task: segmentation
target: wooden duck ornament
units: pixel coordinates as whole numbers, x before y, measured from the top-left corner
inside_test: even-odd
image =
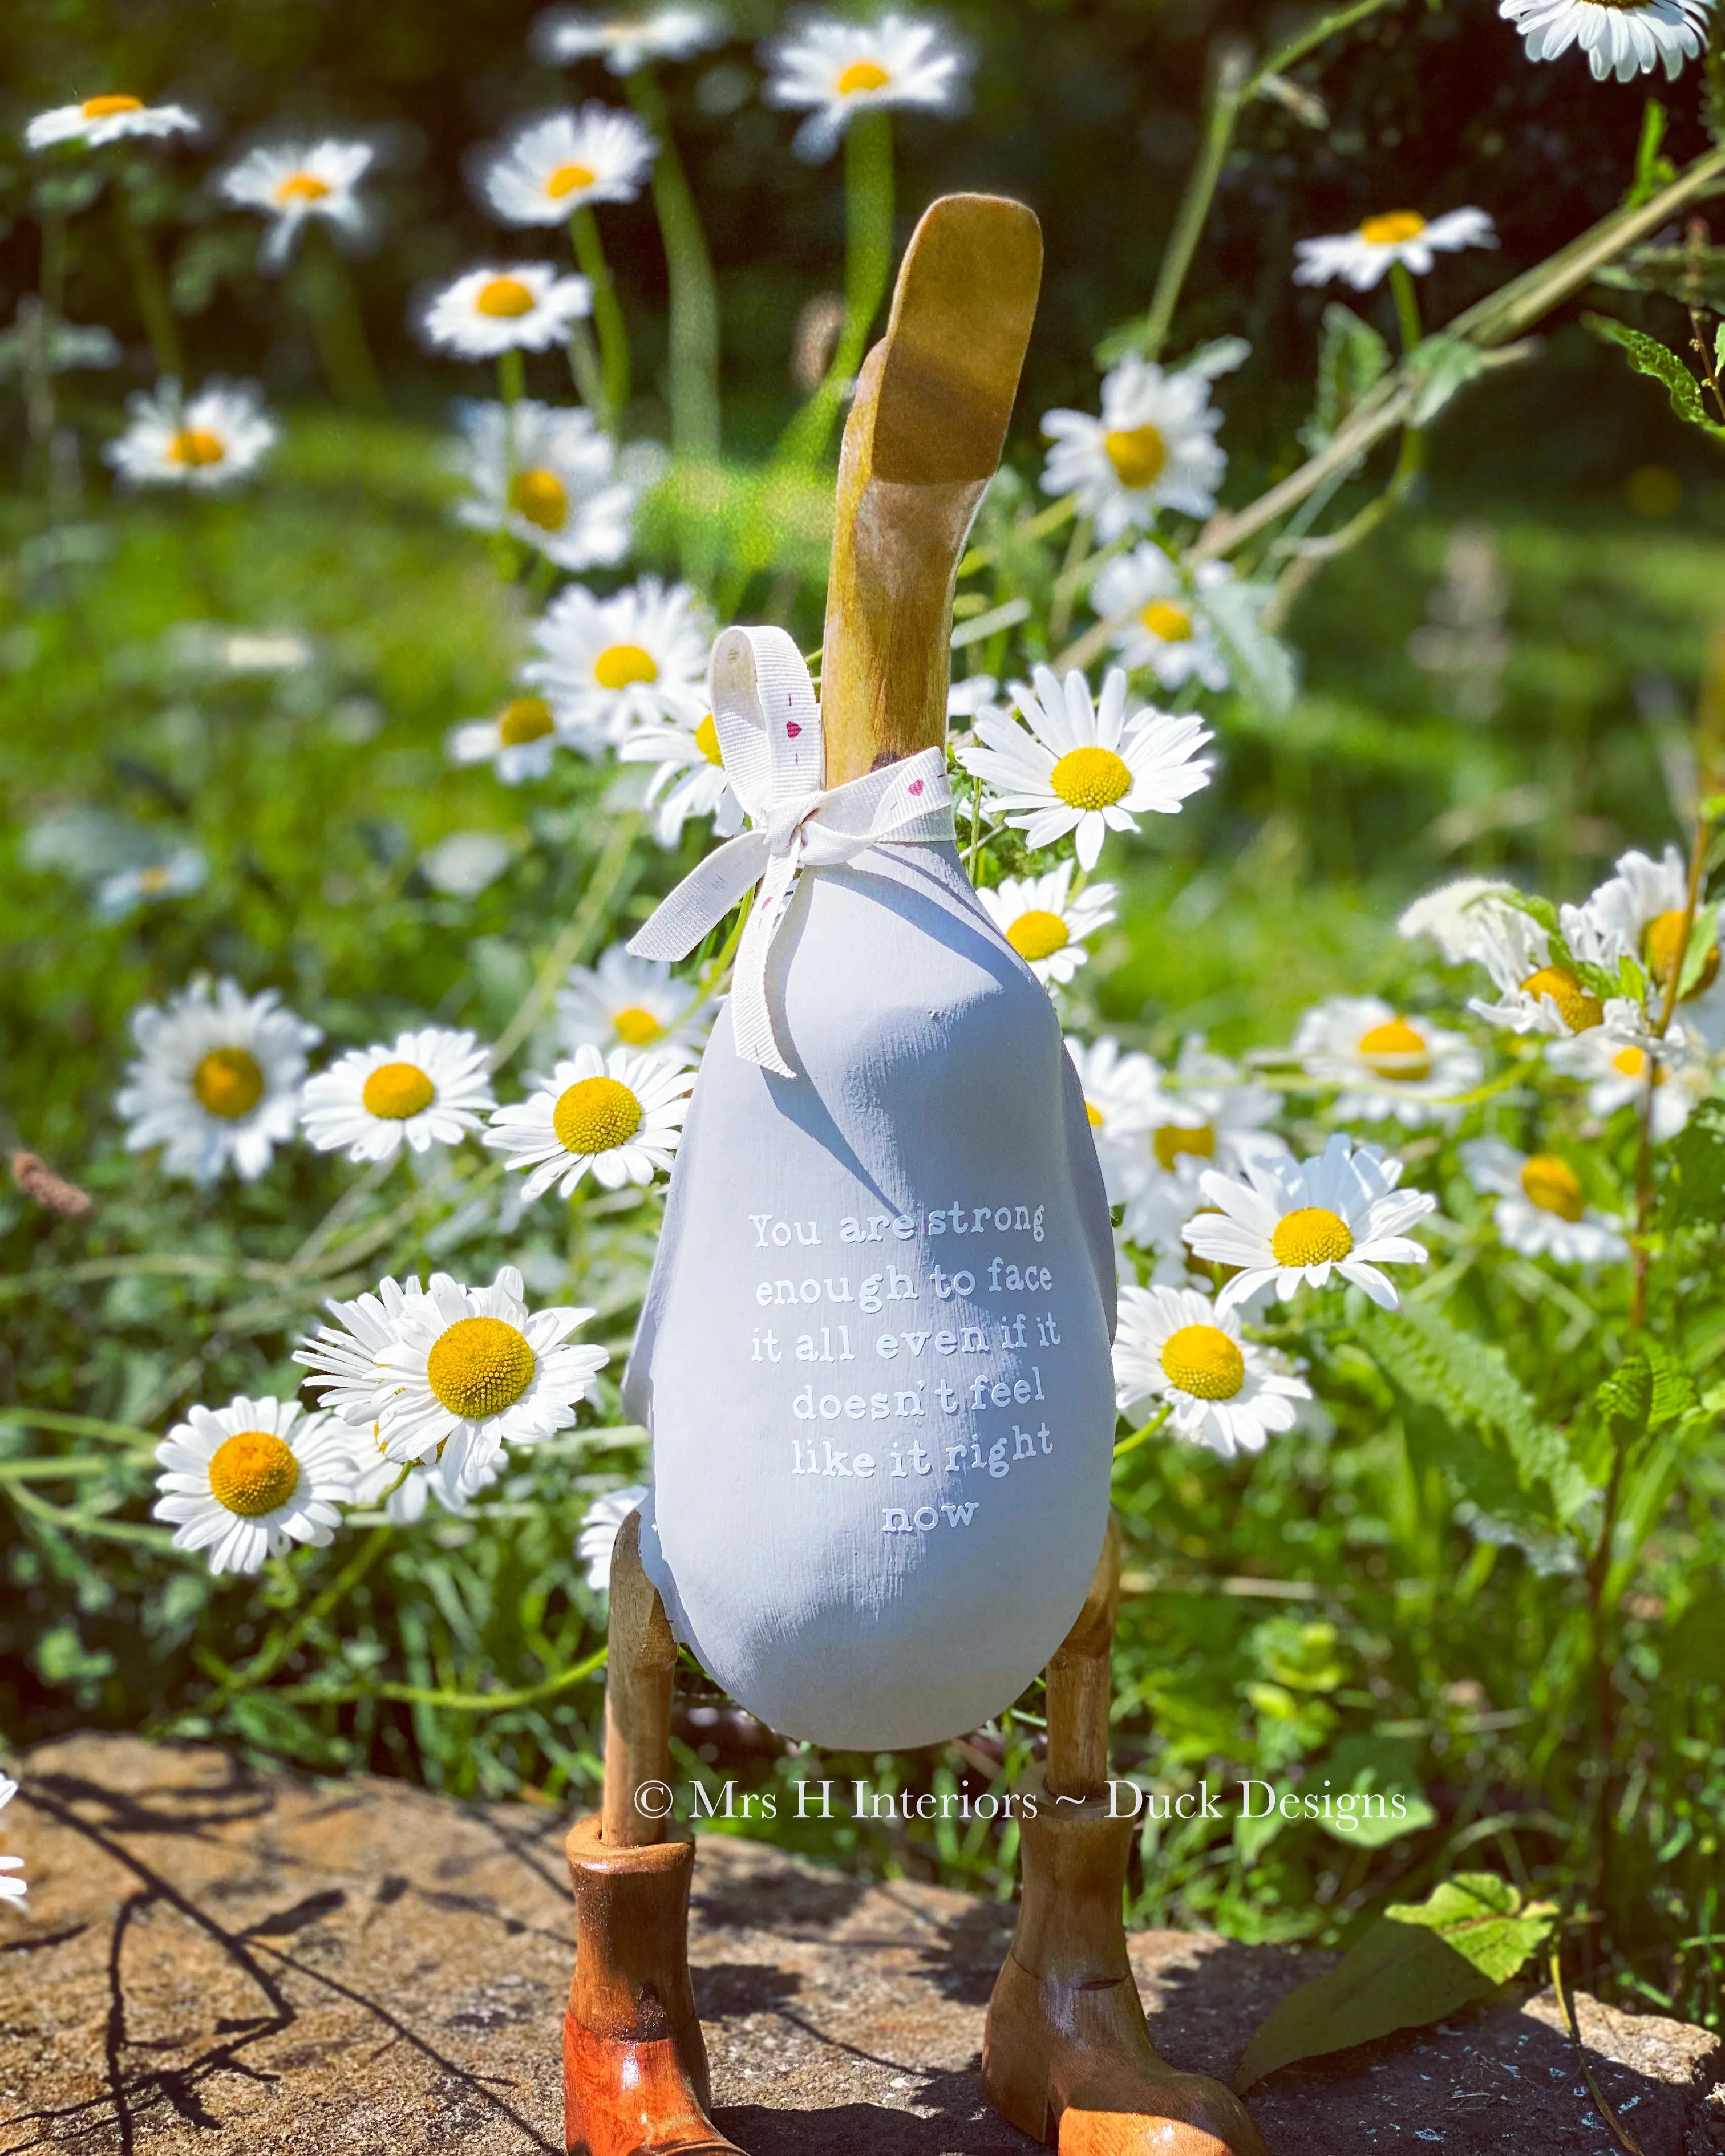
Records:
[[[1073,2156],[1265,2156],[1244,2106],[1217,2082],[1166,2066],[1153,2049],[1127,1960],[1121,1907],[1132,1822],[1108,1816],[1107,1731],[1120,1544],[1106,1506],[1112,1436],[1113,1252],[1106,1200],[1082,1105],[1046,994],[978,906],[957,854],[943,752],[953,577],[972,518],[999,462],[1035,309],[1042,252],[1033,213],[1009,200],[958,195],[926,213],[901,264],[886,335],[865,362],[845,434],[819,706],[790,640],[775,630],[727,631],[714,648],[713,705],[727,770],[752,828],[707,858],[634,941],[649,956],[678,956],[752,889],[733,986],[698,1080],[624,1398],[653,1433],[653,1494],[619,1532],[612,1566],[603,1807],[567,1835],[578,1943],[563,2042],[570,2156],[722,2156],[685,1953],[693,1839],[635,1793],[669,1783],[670,1706],[679,1638],[740,1703],[785,1733],[840,1749],[909,1748],[960,1735],[1003,1709],[1045,1665],[1050,1738],[1021,1832],[1024,1892],[1016,1936],[989,2005],[983,2085],[1007,2121]]]

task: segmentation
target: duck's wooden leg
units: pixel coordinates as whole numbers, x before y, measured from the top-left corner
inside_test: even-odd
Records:
[[[983,2058],[987,2097],[1009,2122],[1066,2156],[1265,2156],[1264,2145],[1242,2103],[1218,2081],[1171,2069],[1153,2048],[1127,1955],[1122,1906],[1134,1821],[1110,1818],[1106,1792],[1111,1645],[1119,1595],[1119,1532],[1111,1518],[1101,1558],[1081,1614],[1047,1670],[1049,1756],[1036,1794],[1037,1815],[1021,1822],[1022,1901],[1015,1937],[991,1999]]]
[[[708,2118],[708,2066],[690,1981],[685,1945],[694,1848],[689,1831],[658,1816],[658,1788],[669,1797],[670,1707],[676,1650],[663,1606],[639,1563],[638,1514],[620,1528],[612,1561],[603,1810],[577,1824],[565,1840],[576,1907],[577,1957],[563,2030],[566,2146],[576,2156],[737,2156]],[[651,1784],[644,1811],[635,1798]]]

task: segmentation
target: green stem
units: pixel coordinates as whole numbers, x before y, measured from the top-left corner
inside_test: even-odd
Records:
[[[1390,264],[1389,275],[1404,359],[1421,342],[1424,335],[1417,293],[1412,276],[1405,264],[1399,260]]]
[[[601,423],[614,432],[620,425],[631,394],[631,364],[627,328],[593,210],[586,205],[577,208],[571,218],[571,232],[578,264],[592,286],[593,317],[601,355],[604,408],[598,414]]]
[[[632,813],[617,818],[575,915],[548,953],[532,986],[494,1046],[490,1060],[490,1070],[501,1068],[534,1029],[549,1008],[570,967],[583,955],[592,937],[620,897],[641,819]]]
[[[1261,90],[1267,79],[1284,73],[1324,43],[1391,3],[1394,0],[1354,0],[1354,3],[1323,17],[1273,53],[1256,69],[1250,71],[1246,53],[1236,44],[1224,49],[1218,64],[1204,139],[1186,186],[1158,270],[1151,305],[1134,346],[1150,360],[1158,357],[1172,326],[1178,300],[1209,213],[1242,110]]]
[[[511,408],[522,397],[525,388],[525,357],[520,348],[511,348],[499,354],[497,359],[499,392],[501,400],[506,408]]]
[[[357,294],[349,265],[327,231],[315,222],[304,234],[301,259],[295,276],[295,295],[306,314],[328,387],[337,402],[355,409],[376,413],[388,408],[388,398],[367,340]]]
[[[141,321],[160,374],[184,382],[186,358],[149,230],[134,216],[123,182],[114,190],[121,247],[127,263]]]
[[[642,66],[626,78],[629,101],[655,132],[659,146],[653,180],[653,195],[665,254],[669,280],[668,382],[673,445],[678,455],[706,462],[717,461],[721,449],[721,414],[719,390],[720,321],[716,283],[694,196],[675,148],[662,94],[650,66]]]
[[[784,432],[777,455],[786,463],[814,465],[822,458],[835,418],[866,352],[870,330],[891,285],[895,191],[891,115],[883,109],[860,112],[852,120],[845,142],[847,244],[845,312],[826,378]]]
[[[0,1408],[0,1425],[90,1438],[132,1447],[154,1447],[159,1441],[159,1434],[133,1425],[63,1412],[23,1406]]]
[[[264,1682],[295,1652],[310,1631],[341,1604],[362,1580],[388,1546],[393,1532],[390,1526],[373,1527],[340,1573],[286,1630],[242,1666],[234,1671],[202,1708],[205,1712],[218,1712],[237,1693],[252,1689]]]
[[[462,1694],[432,1687],[391,1682],[372,1686],[359,1685],[327,1689],[314,1683],[280,1688],[273,1696],[289,1704],[308,1705],[343,1703],[365,1699],[379,1699],[463,1712],[488,1713],[532,1705],[555,1696],[597,1675],[605,1664],[608,1648],[602,1646],[581,1661],[554,1676],[516,1690]]]

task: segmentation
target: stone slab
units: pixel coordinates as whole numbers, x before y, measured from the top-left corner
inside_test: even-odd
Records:
[[[459,2149],[465,2156],[560,2156],[558,2029],[572,1944],[558,1813],[521,1804],[465,1807],[381,1779],[321,1784],[246,1771],[218,1751],[87,1736],[37,1750],[4,1823],[33,1887],[28,1915],[0,1912],[0,2156],[65,2150],[87,2156],[387,2156]],[[875,1886],[802,1863],[767,1846],[715,1835],[701,1843],[691,1948],[721,2125],[752,2156],[1024,2156],[1034,2146],[987,2109],[977,2073],[987,1995],[1010,1931],[1009,1910],[906,1881]],[[1271,2077],[1250,2099],[1273,2156],[1425,2149],[1522,2156],[1613,2148],[1547,1994]],[[1262,2014],[1327,1958],[1164,1931],[1133,1938],[1133,1963],[1158,2047],[1174,2063],[1225,2075]],[[1712,2037],[1668,2020],[1621,2015],[1584,1998],[1581,2025],[1599,2086],[1648,2156],[1700,2156],[1725,2144],[1708,2092],[1725,2071]]]

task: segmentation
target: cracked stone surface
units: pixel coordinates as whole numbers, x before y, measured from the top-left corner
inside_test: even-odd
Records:
[[[162,2156],[275,2152],[375,2156],[459,2149],[466,2156],[562,2152],[558,2034],[572,1942],[558,1813],[520,1804],[466,1807],[378,1779],[321,1784],[246,1772],[218,1752],[88,1736],[37,1750],[4,1825],[33,1887],[28,1915],[0,1914],[0,2156],[42,2150]],[[752,2156],[1004,2156],[1034,2147],[987,2109],[977,2073],[988,1994],[1010,1932],[1009,1911],[907,1882],[875,1887],[803,1864],[763,1845],[715,1835],[701,1844],[691,1948],[721,2126]],[[1452,2156],[1615,2149],[1548,1993],[1276,2075],[1249,2099],[1272,2156],[1325,2156],[1440,2147]],[[1134,1938],[1133,1963],[1157,2046],[1173,2064],[1227,2075],[1252,2028],[1281,1994],[1328,1964],[1329,1957],[1162,1931]],[[1707,2156],[1725,2147],[1722,2056],[1712,2035],[1666,2019],[1620,2014],[1583,1996],[1578,2011],[1594,2080],[1645,2156]]]

